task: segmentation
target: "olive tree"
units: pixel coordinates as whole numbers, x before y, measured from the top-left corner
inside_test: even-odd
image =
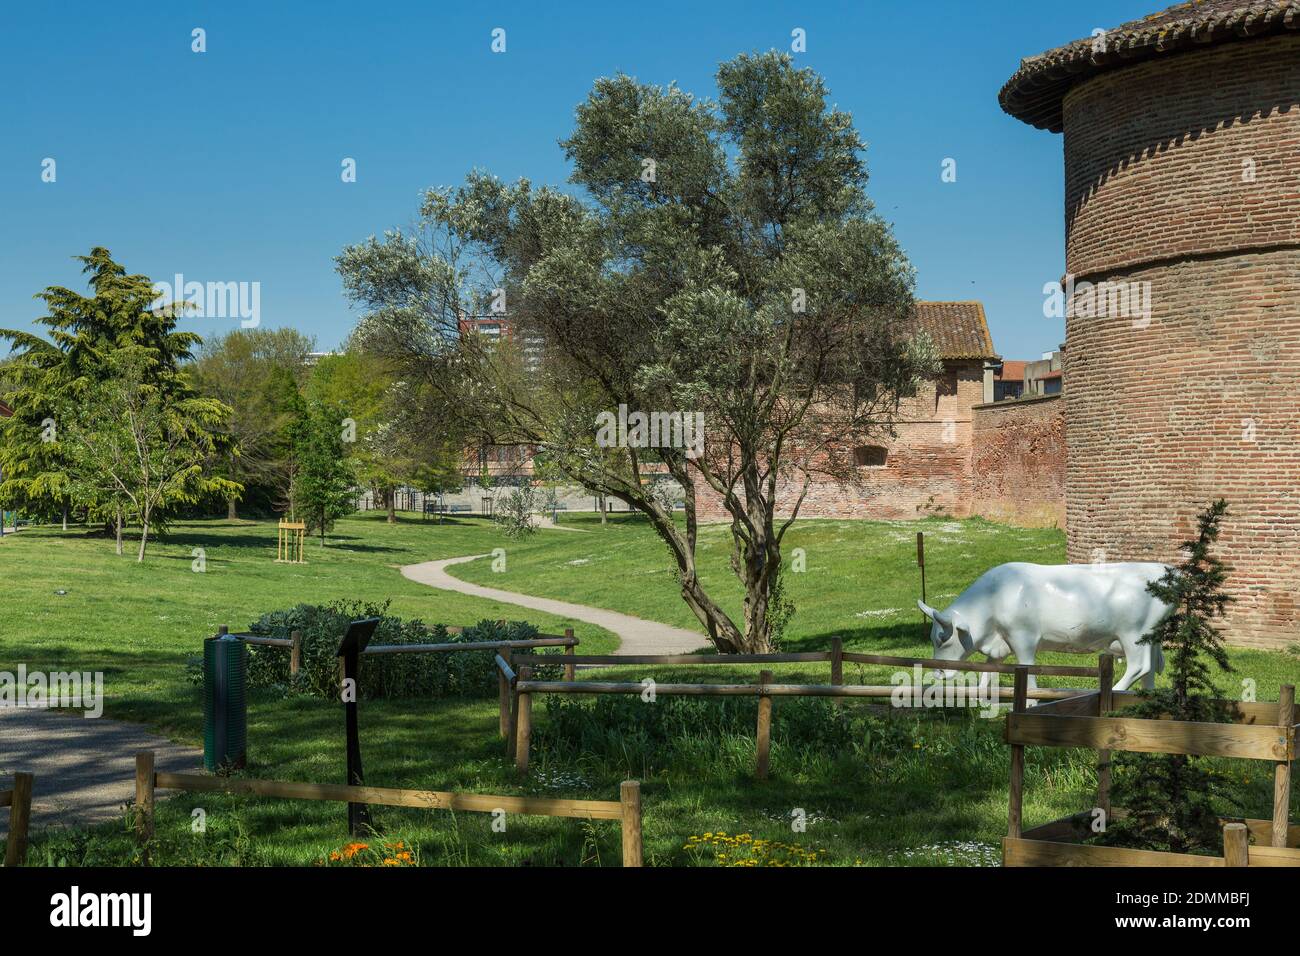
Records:
[[[462,186],[426,192],[418,226],[350,246],[337,260],[347,294],[365,311],[357,336],[403,370],[456,398],[451,407],[491,443],[532,445],[556,468],[598,495],[612,496],[644,514],[669,547],[683,598],[722,652],[762,652],[774,646],[773,619],[781,619],[781,546],[813,480],[853,478],[852,448],[889,432],[900,403],[934,367],[933,348],[909,334],[914,282],[907,258],[867,198],[863,143],[848,114],[829,105],[823,79],[782,54],[741,55],[718,68],[716,100],[699,100],[674,86],[650,86],[624,75],[600,79],[577,110],[575,130],[560,144],[572,166],[572,190],[505,182],[475,171]],[[744,620],[734,621],[701,582],[697,566],[698,527],[707,497],[730,521],[733,569],[744,591]],[[683,488],[679,521],[650,477],[665,470]],[[487,315],[504,320],[501,336],[475,334],[465,319]],[[630,427],[608,428],[615,415]]]

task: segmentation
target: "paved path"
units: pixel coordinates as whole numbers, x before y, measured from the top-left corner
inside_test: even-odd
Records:
[[[135,752],[145,749],[155,749],[157,770],[172,772],[190,772],[202,769],[202,751],[153,735],[140,725],[103,718],[86,718],[78,710],[0,707],[0,787],[9,787],[14,771],[28,771],[35,774],[31,823],[33,833],[52,825],[80,826],[124,818],[123,805],[134,800]],[[8,812],[0,813],[0,833],[7,833]]]
[[[608,610],[476,585],[453,577],[445,571],[448,566],[492,557],[485,554],[459,557],[404,566],[400,572],[408,579],[437,588],[516,605],[600,626],[618,635],[620,643],[617,653],[630,655],[651,654],[679,654],[690,653],[708,645],[708,640],[704,635]]]

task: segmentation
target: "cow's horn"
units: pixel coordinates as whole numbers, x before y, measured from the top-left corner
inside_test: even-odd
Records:
[[[922,601],[918,599],[917,604],[918,608],[929,618],[932,620],[936,620],[939,616],[939,612]]]

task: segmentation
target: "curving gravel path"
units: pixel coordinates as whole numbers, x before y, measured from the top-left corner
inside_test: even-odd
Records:
[[[604,609],[477,585],[453,577],[444,570],[449,566],[491,557],[487,553],[440,560],[404,566],[400,572],[408,579],[433,587],[520,606],[597,625],[618,635],[621,643],[616,653],[632,655],[692,653],[708,645],[708,638],[701,634]]]

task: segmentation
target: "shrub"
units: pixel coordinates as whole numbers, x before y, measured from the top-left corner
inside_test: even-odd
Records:
[[[248,682],[251,687],[279,687],[333,700],[339,695],[338,645],[351,620],[367,617],[381,618],[371,644],[471,643],[480,641],[533,639],[538,630],[526,622],[482,621],[458,634],[449,634],[443,624],[427,625],[418,620],[405,620],[387,613],[387,606],[355,602],[339,602],[325,606],[302,604],[289,609],[266,613],[249,627],[252,634],[286,639],[294,629],[302,633],[300,672],[296,684],[290,689],[289,654],[284,648],[250,645]],[[359,691],[362,699],[426,697],[488,697],[496,694],[497,674],[492,650],[480,651],[363,655]]]
[[[533,534],[536,530],[533,520],[533,515],[538,509],[537,493],[530,483],[525,483],[497,500],[494,505],[493,519],[498,528],[508,537],[514,538],[523,537]]]

